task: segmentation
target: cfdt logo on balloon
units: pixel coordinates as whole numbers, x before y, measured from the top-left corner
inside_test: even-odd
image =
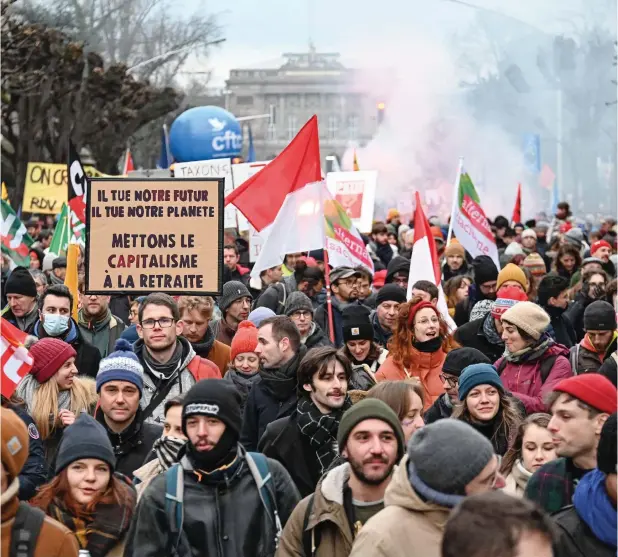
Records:
[[[170,132],[170,148],[176,162],[188,162],[221,158],[231,158],[239,155],[242,148],[242,133],[240,124],[231,113],[221,108],[213,106],[191,108],[181,114],[172,124]]]

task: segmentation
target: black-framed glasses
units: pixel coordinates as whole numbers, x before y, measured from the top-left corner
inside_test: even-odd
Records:
[[[154,329],[157,324],[161,328],[170,328],[174,322],[173,318],[164,317],[159,319],[146,319],[141,322],[142,328],[147,329]]]
[[[442,382],[446,382],[452,387],[454,387],[458,385],[458,378],[454,377],[448,377],[444,374],[443,373],[439,374],[439,377]]]

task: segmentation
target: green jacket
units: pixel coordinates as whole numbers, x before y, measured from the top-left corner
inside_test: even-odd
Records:
[[[105,358],[109,353],[113,352],[116,341],[127,327],[121,319],[111,314],[109,310],[106,318],[98,322],[90,321],[86,320],[81,309],[78,316],[78,325],[84,339],[91,344],[97,347],[101,355],[101,358]]]

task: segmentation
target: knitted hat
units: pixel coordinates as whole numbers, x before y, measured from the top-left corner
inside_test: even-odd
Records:
[[[484,283],[497,280],[498,274],[498,270],[495,263],[489,256],[483,255],[474,258],[471,264],[474,271],[474,281],[477,286],[484,284]]]
[[[538,286],[537,295],[538,301],[541,306],[547,306],[550,298],[556,298],[563,292],[569,288],[569,280],[566,278],[556,274],[547,274],[540,282]]]
[[[14,294],[32,297],[36,298],[37,295],[36,284],[28,269],[18,266],[12,270],[7,279],[4,288],[4,295]]]
[[[484,384],[491,385],[504,392],[504,386],[494,366],[486,363],[471,364],[463,370],[460,376],[458,389],[459,397],[461,401],[465,400],[470,391],[476,387]]]
[[[488,357],[477,349],[469,347],[463,347],[452,350],[447,354],[442,367],[442,372],[459,377],[464,369],[474,364],[492,364]]]
[[[227,310],[236,300],[247,297],[252,299],[252,295],[244,284],[238,281],[229,281],[223,285],[222,294],[219,299],[219,307],[223,314],[225,314]]]
[[[400,214],[398,210],[394,208],[392,208],[388,210],[388,211],[386,220],[389,221],[394,219],[398,219],[400,218]]]
[[[607,241],[603,240],[601,240],[594,242],[591,246],[590,251],[591,257],[592,255],[593,257],[597,250],[604,247],[610,249],[608,250],[612,250],[612,246]]]
[[[412,436],[408,444],[408,456],[416,474],[427,486],[441,493],[463,495],[468,484],[480,474],[494,456],[494,451],[490,441],[468,424],[460,420],[450,419],[442,419],[417,430]]]
[[[525,255],[523,248],[519,243],[515,242],[511,242],[504,250],[504,254],[511,257],[511,258],[517,255]]]
[[[522,270],[516,265],[512,263],[509,263],[502,269],[498,275],[497,282],[497,289],[499,290],[504,283],[508,281],[515,281],[519,283],[522,287],[525,292],[528,287],[528,282],[526,276]]]
[[[535,340],[539,340],[541,336],[550,324],[550,317],[539,305],[526,301],[522,301],[506,311],[502,317],[502,322],[507,322],[514,325],[528,334]]]
[[[389,302],[406,303],[406,293],[403,288],[396,284],[387,284],[382,287],[378,292],[376,298],[376,307],[385,302]]]
[[[342,312],[342,329],[344,342],[355,340],[368,340],[372,341],[374,337],[373,332],[373,328],[370,321],[370,309],[363,305],[347,305]]]
[[[351,431],[362,421],[370,419],[377,419],[386,423],[391,426],[397,439],[398,447],[398,460],[402,459],[405,449],[405,438],[399,418],[391,408],[384,402],[375,398],[365,398],[348,409],[343,415],[340,422],[337,435],[337,443],[340,451],[344,448]]]
[[[533,229],[529,228],[522,232],[521,237],[523,239],[528,237],[532,238],[537,239],[537,235],[535,231]]]
[[[289,316],[298,311],[309,311],[313,316],[314,309],[311,301],[307,295],[299,291],[295,291],[290,294],[285,303],[284,310],[284,315]]]
[[[414,325],[414,318],[416,314],[423,309],[430,309],[435,312],[439,319],[441,318],[438,308],[433,304],[429,302],[425,301],[421,301],[410,307],[407,322],[409,327],[412,328]]]
[[[617,470],[617,416],[614,412],[606,421],[602,428],[598,445],[597,454],[597,468],[607,475],[616,474]]]
[[[496,300],[493,302],[491,311],[492,316],[499,319],[505,312],[519,302],[528,301],[528,296],[518,288],[513,286],[507,286],[499,289]]]
[[[610,414],[617,411],[617,390],[610,380],[600,374],[592,372],[566,378],[561,381],[554,387],[554,391],[566,393],[601,412]]]
[[[258,329],[252,322],[247,320],[239,323],[236,334],[232,340],[230,358],[232,362],[237,355],[244,353],[250,353],[255,351],[258,343]]]
[[[37,341],[30,349],[30,353],[33,359],[33,365],[29,373],[36,379],[38,383],[42,384],[49,380],[69,358],[76,357],[76,351],[71,345],[57,338],[47,337]]]
[[[53,261],[57,258],[57,255],[51,252],[49,252],[44,256],[42,268],[43,272],[52,270]]]
[[[458,242],[452,240],[449,244],[445,249],[444,253],[445,257],[456,256],[458,255],[465,258],[465,250],[462,245]]]
[[[596,257],[588,257],[583,259],[581,267],[582,271],[586,266],[590,264],[595,263],[601,266],[603,265],[603,261],[600,259]]]
[[[0,410],[0,419],[1,425],[0,429],[1,441],[1,461],[12,480],[18,477],[29,455],[29,440],[28,430],[22,419],[12,410],[2,407]]]
[[[616,313],[612,305],[606,301],[596,300],[586,307],[584,314],[584,329],[587,331],[614,331],[617,326]]]
[[[438,226],[430,226],[430,231],[434,239],[440,240],[444,243],[444,234],[440,227]]]
[[[249,314],[248,319],[250,321],[257,327],[260,327],[261,322],[269,318],[277,315],[269,308],[265,307],[260,307],[255,309]]]
[[[116,458],[114,454],[114,450],[104,427],[88,414],[83,411],[74,422],[64,430],[56,458],[55,475],[57,475],[74,461],[87,458],[97,459],[107,463],[113,471],[116,465]]]
[[[67,258],[64,256],[59,256],[54,259],[52,265],[52,269],[65,268],[67,267]]]
[[[143,367],[137,356],[133,351],[131,343],[125,339],[119,338],[115,344],[114,351],[105,358],[100,361],[99,370],[96,376],[96,390],[98,394],[104,384],[111,381],[125,381],[133,384],[140,390],[140,397],[143,390]]]
[[[182,417],[182,429],[186,436],[186,422],[188,417],[194,415],[205,415],[214,417],[220,420],[238,436],[242,425],[242,417],[240,409],[241,402],[239,394],[233,383],[219,379],[204,379],[195,384],[186,394],[183,404]]]
[[[525,258],[523,262],[523,266],[528,269],[533,276],[541,276],[545,275],[547,271],[546,267],[545,262],[541,256],[537,253],[531,253]]]
[[[567,231],[564,235],[564,239],[566,242],[575,246],[579,249],[582,247],[584,238],[582,230],[576,227]]]
[[[470,313],[469,321],[474,321],[485,317],[491,310],[493,306],[493,300],[485,299],[477,302],[473,307]]]

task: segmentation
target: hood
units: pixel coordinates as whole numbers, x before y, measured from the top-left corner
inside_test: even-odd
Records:
[[[320,482],[320,492],[326,501],[335,503],[343,506],[344,500],[343,495],[344,487],[350,476],[350,464],[346,462],[329,471]]]
[[[569,359],[570,355],[570,350],[563,345],[556,343],[547,348],[546,355],[558,356],[562,356]]]
[[[393,278],[394,274],[398,272],[402,272],[408,275],[410,270],[410,260],[400,256],[394,256],[388,264],[386,276],[385,283],[389,283]]]

